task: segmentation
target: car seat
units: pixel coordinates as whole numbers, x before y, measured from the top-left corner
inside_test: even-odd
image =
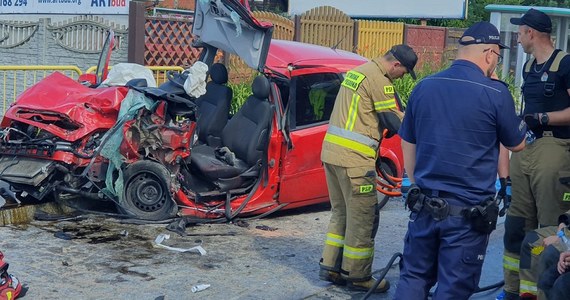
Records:
[[[252,86],[253,95],[247,98],[240,110],[228,121],[221,134],[222,142],[221,147],[213,147],[209,145],[198,145],[193,148],[191,158],[191,166],[204,178],[213,183],[222,191],[245,186],[259,176],[263,155],[267,155],[266,151],[268,135],[272,113],[271,105],[268,101],[270,90],[270,83],[266,77],[260,75],[254,79]]]
[[[198,140],[203,143],[213,147],[217,147],[221,146],[221,141],[222,131],[227,123],[228,119],[230,106],[233,94],[232,90],[226,84],[228,80],[228,73],[226,67],[220,63],[216,63],[211,66],[209,74],[211,80],[206,87],[206,93],[196,100],[199,114],[197,122]]]

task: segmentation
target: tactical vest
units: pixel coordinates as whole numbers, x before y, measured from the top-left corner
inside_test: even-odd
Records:
[[[523,114],[528,114],[557,111],[570,107],[570,98],[568,94],[565,79],[558,72],[562,59],[569,54],[556,48],[553,55],[544,64],[541,68],[537,70],[536,65],[536,59],[533,57],[526,63],[523,72],[523,76],[524,82],[522,88],[524,99],[524,110]],[[564,138],[570,138],[570,126],[541,126],[541,128],[533,131],[540,137],[543,131],[552,131],[555,137]]]

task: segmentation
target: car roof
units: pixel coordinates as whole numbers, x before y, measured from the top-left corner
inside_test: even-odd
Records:
[[[297,68],[318,67],[331,67],[337,69],[341,72],[345,72],[368,61],[367,59],[357,54],[339,49],[335,49],[311,44],[282,40],[272,39],[269,50],[266,62],[266,67],[274,71],[287,75],[288,73],[287,69],[290,64]]]

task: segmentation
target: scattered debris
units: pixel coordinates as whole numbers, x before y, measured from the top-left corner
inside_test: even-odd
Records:
[[[128,237],[129,233],[127,230],[123,230],[119,233],[121,236]]]
[[[245,221],[241,220],[238,220],[234,222],[235,225],[240,227],[247,228],[249,227],[249,223]]]
[[[193,286],[191,289],[192,292],[194,293],[202,291],[210,287],[212,285],[208,284],[201,284],[199,285]]]
[[[65,240],[71,240],[72,238],[73,237],[69,234],[63,231],[58,231],[54,233],[54,235],[57,239],[58,238]]]
[[[175,220],[168,225],[167,225],[166,229],[170,231],[174,232],[180,235],[181,236],[185,236],[186,234],[185,230],[186,230],[187,223],[185,219],[184,218],[180,218],[176,220]]]
[[[207,253],[200,245],[190,248],[186,249],[167,246],[162,244],[164,240],[166,240],[170,238],[170,234],[166,234],[162,233],[164,234],[159,234],[155,239],[153,245],[153,247],[163,248],[169,250],[179,252],[191,252],[198,253],[203,256]]]
[[[266,231],[275,231],[279,228],[273,227],[272,227],[265,225],[259,225],[254,228]]]

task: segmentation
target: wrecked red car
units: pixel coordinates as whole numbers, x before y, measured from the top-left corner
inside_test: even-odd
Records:
[[[162,220],[182,215],[194,221],[230,220],[238,216],[265,215],[278,210],[295,208],[329,201],[323,168],[320,159],[320,150],[334,102],[345,72],[365,62],[365,58],[350,52],[301,43],[271,39],[273,27],[252,17],[248,9],[236,0],[217,0],[213,1],[197,1],[193,29],[196,47],[203,49],[199,60],[210,66],[206,94],[196,98],[189,97],[182,85],[188,74],[171,75],[168,82],[157,88],[146,87],[144,82],[134,81],[122,86],[96,87],[106,76],[102,72],[90,79],[95,85],[88,87],[59,73],[54,73],[24,92],[8,110],[1,123],[0,156],[0,179],[9,183],[18,198],[39,201],[85,198],[113,203],[124,215],[145,220]],[[228,75],[225,66],[213,63],[218,49],[237,55],[259,73],[252,83],[252,94],[235,114],[230,115],[232,91],[227,85]],[[387,174],[400,177],[404,174],[399,137],[382,141],[378,163]],[[107,70],[113,39],[111,35],[97,70]]]

